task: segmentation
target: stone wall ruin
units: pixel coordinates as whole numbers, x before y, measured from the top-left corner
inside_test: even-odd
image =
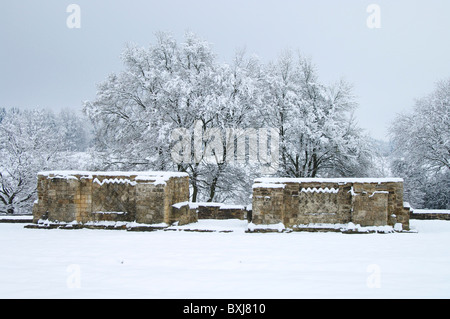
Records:
[[[356,178],[337,178],[333,179],[305,178],[263,178],[255,180],[253,187],[252,222],[257,225],[282,223],[287,227],[297,227],[302,225],[321,224],[344,224],[351,223],[363,226],[383,226],[387,225],[394,226],[400,224],[404,230],[409,230],[409,208],[403,207],[403,180],[396,178],[376,178],[372,179]]]
[[[33,208],[33,220],[36,224],[40,220],[44,219],[54,222],[63,222],[67,223],[74,222],[82,223],[104,221],[114,221],[133,222],[145,224],[171,223],[178,221],[185,223],[196,221],[195,217],[189,216],[190,211],[186,211],[184,215],[173,216],[172,208],[173,204],[189,200],[189,182],[188,175],[184,173],[158,172],[90,172],[64,171],[62,172],[45,172],[39,173],[37,186],[38,198]]]
[[[369,179],[351,178],[322,179],[316,178],[257,178],[254,183],[251,209],[242,205],[227,205],[220,203],[189,203],[189,179],[187,174],[174,172],[87,172],[65,171],[62,172],[43,172],[38,174],[38,199],[33,208],[33,223],[45,220],[55,223],[125,222],[150,225],[161,224],[168,226],[174,224],[183,225],[196,222],[200,219],[248,219],[252,225],[272,225],[281,224],[286,228],[300,228],[306,225],[353,223],[362,226],[391,226],[409,231],[410,208],[403,206],[403,180],[396,178]]]

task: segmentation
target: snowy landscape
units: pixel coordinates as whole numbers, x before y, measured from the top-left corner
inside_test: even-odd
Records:
[[[405,298],[450,298],[450,221],[430,213],[450,214],[450,82],[449,1],[402,0],[378,3],[323,1],[228,1],[224,2],[190,1],[78,1],[69,5],[57,0],[46,0],[44,5],[37,1],[5,1],[0,13],[0,55],[0,298],[50,299],[107,298],[190,299]],[[66,214],[74,220],[61,228],[38,229],[51,221],[44,199],[57,206],[51,197],[38,193],[38,172],[83,171],[105,174],[143,174],[135,182],[118,179],[94,179],[92,185],[114,189],[102,198],[97,188],[89,194],[103,202],[125,198],[121,185],[137,186],[150,171],[162,173],[152,183],[163,186],[167,172],[187,175],[186,200],[163,206],[165,212],[175,208],[186,213],[202,204],[216,203],[219,208],[243,208],[256,219],[252,184],[274,189],[285,187],[272,179],[310,179],[318,182],[349,178],[364,181],[376,178],[402,183],[397,193],[376,189],[368,197],[374,200],[398,201],[414,207],[415,219],[410,220],[411,229],[401,230],[401,221],[379,229],[362,229],[359,224],[315,225],[316,233],[304,228],[288,231],[280,224],[258,226],[241,219],[217,220],[200,218],[196,223],[155,225],[154,231],[104,230],[75,227],[83,214]],[[60,200],[65,204],[92,207],[92,199],[77,189]],[[313,186],[298,189],[300,195],[326,195],[337,200],[339,188]],[[125,219],[130,210],[107,209],[83,213],[85,218],[100,215],[107,224],[117,214]],[[142,216],[155,214],[149,187]],[[76,189],[68,184],[48,190],[53,195]],[[263,194],[260,198],[285,208],[280,198]],[[40,223],[28,228],[33,212]],[[385,214],[386,219],[402,219],[403,215]],[[272,232],[247,232],[259,228],[271,228]],[[167,190],[162,199],[181,192]],[[336,214],[318,209],[311,214]],[[72,212],[64,207],[58,213]],[[355,194],[353,187],[346,194]]]
[[[0,271],[2,278],[0,286],[0,298],[162,298],[213,299],[248,298],[252,299],[333,298],[450,298],[450,221],[428,221],[410,220],[415,233],[357,234],[293,232],[289,233],[245,233],[248,221],[236,220],[201,220],[194,225],[181,226],[177,229],[209,229],[215,232],[162,231],[146,232],[130,232],[122,230],[52,230],[26,229],[23,224],[0,223],[0,240],[9,245],[0,245]]]

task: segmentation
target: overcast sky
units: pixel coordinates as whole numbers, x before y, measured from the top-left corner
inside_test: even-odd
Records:
[[[450,0],[390,0],[386,1],[344,0],[290,0],[266,1],[170,0],[160,1],[138,0],[41,0],[0,0],[0,107],[23,107],[68,108],[81,109],[82,101],[94,99],[96,91],[96,84],[104,80],[109,73],[118,72],[123,69],[120,57],[126,43],[130,42],[145,46],[155,41],[155,31],[170,31],[181,42],[185,31],[190,30],[211,43],[214,51],[222,62],[229,62],[237,49],[245,47],[248,53],[258,55],[263,62],[273,60],[286,48],[297,50],[310,57],[317,67],[322,82],[331,83],[342,78],[353,84],[359,107],[355,115],[360,126],[368,131],[375,138],[387,140],[387,127],[397,112],[410,110],[416,98],[420,98],[432,91],[436,81],[450,77]],[[81,10],[80,28],[68,28],[66,21],[70,14],[66,12],[67,5],[78,4]],[[368,28],[366,19],[374,12],[366,12],[369,4],[376,4],[380,9],[381,28]]]

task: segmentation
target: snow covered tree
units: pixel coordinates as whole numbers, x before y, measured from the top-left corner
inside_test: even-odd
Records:
[[[11,214],[19,212],[31,213],[32,204],[36,198],[36,189],[37,173],[44,170],[63,169],[77,169],[84,168],[85,163],[80,160],[80,151],[84,151],[89,142],[88,131],[81,117],[73,112],[63,111],[58,114],[42,109],[21,110],[16,108],[6,109],[2,108],[0,112],[0,198],[0,212]],[[75,156],[71,155],[76,152]]]
[[[4,108],[0,108],[0,123],[1,123],[6,113],[6,109]]]
[[[296,59],[291,51],[286,51],[276,62],[268,65],[263,85],[264,101],[261,115],[269,126],[278,128],[280,137],[280,174],[284,176],[295,177],[338,176],[347,176],[364,175],[370,162],[370,151],[368,147],[368,141],[356,125],[351,116],[356,105],[351,92],[351,87],[343,81],[331,86],[326,86],[320,83],[315,69],[311,62],[299,55]]]
[[[55,156],[62,146],[63,142],[59,133],[59,129],[56,117],[52,113],[41,110],[27,110],[21,111],[17,109],[4,110],[4,116],[0,126],[0,155],[1,159],[0,166],[0,212],[11,214],[20,211],[31,212],[31,206],[35,198],[36,190],[36,175],[38,171],[51,167],[54,163]]]
[[[89,147],[92,139],[91,134],[92,129],[89,121],[83,114],[79,114],[79,111],[72,110],[68,109],[64,109],[56,114],[57,121],[60,128],[65,147],[65,151],[72,152],[82,152],[86,151]]]
[[[450,79],[439,81],[434,91],[427,96],[417,100],[411,113],[400,113],[393,122],[390,129],[392,142],[395,148],[394,171],[405,178],[405,191],[407,199],[414,207],[445,208],[450,208],[449,193],[450,147]]]
[[[370,163],[367,145],[364,138],[351,117],[351,113],[355,106],[350,87],[342,81],[331,87],[320,84],[312,64],[301,57],[295,61],[289,53],[275,63],[263,65],[254,57],[247,58],[244,52],[237,52],[231,64],[219,63],[209,43],[187,31],[183,43],[178,43],[169,33],[158,33],[155,43],[146,48],[129,45],[122,54],[125,70],[117,74],[112,74],[99,86],[95,100],[85,102],[84,111],[94,124],[97,157],[101,159],[100,169],[175,170],[187,172],[190,177],[193,201],[207,201],[248,200],[253,178],[261,174],[261,167],[269,164],[261,160],[266,155],[261,149],[261,137],[258,142],[248,139],[242,144],[244,138],[250,131],[259,133],[261,129],[272,128],[276,130],[280,139],[279,175],[290,176],[363,175]],[[243,156],[230,146],[235,144],[247,148],[247,153]],[[173,152],[174,146],[182,145],[185,152]],[[259,163],[251,163],[250,153],[259,158]],[[174,153],[184,160],[173,162]]]
[[[185,36],[185,43],[178,44],[169,33],[157,33],[157,42],[147,49],[128,45],[122,56],[126,70],[118,74],[113,74],[100,85],[96,100],[84,103],[84,110],[94,124],[97,151],[103,163],[102,169],[148,169],[169,170],[174,169],[188,173],[193,191],[192,199],[196,201],[200,198],[211,202],[216,196],[217,190],[228,187],[226,181],[230,179],[228,164],[223,159],[227,153],[221,152],[222,158],[218,158],[215,162],[207,161],[206,154],[199,159],[175,164],[171,158],[171,150],[175,142],[169,140],[172,130],[182,128],[193,134],[196,124],[200,123],[199,130],[202,137],[212,128],[244,128],[249,125],[258,95],[255,91],[257,87],[252,78],[251,72],[257,69],[257,63],[238,54],[233,65],[218,64],[209,43],[188,32]],[[201,138],[201,150],[207,146],[209,140]],[[223,148],[225,139],[221,139]]]

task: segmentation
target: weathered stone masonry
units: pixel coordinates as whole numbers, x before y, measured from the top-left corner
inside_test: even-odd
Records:
[[[257,225],[282,223],[287,227],[294,227],[299,225],[318,224],[324,223],[331,224],[343,224],[351,222],[363,226],[380,226],[402,224],[402,229],[409,230],[409,208],[403,208],[403,180],[396,178],[367,179],[349,178],[325,179],[303,178],[262,178],[256,180],[253,189],[252,222]]]
[[[38,199],[33,208],[33,220],[36,224],[39,219],[44,219],[54,222],[74,222],[85,223],[95,221],[122,221],[149,224],[165,223],[169,224],[178,221],[182,224],[196,221],[196,216],[189,215],[192,211],[186,210],[182,214],[172,211],[173,204],[189,200],[189,184],[188,175],[183,173],[153,172],[65,172],[44,172],[38,174]]]

